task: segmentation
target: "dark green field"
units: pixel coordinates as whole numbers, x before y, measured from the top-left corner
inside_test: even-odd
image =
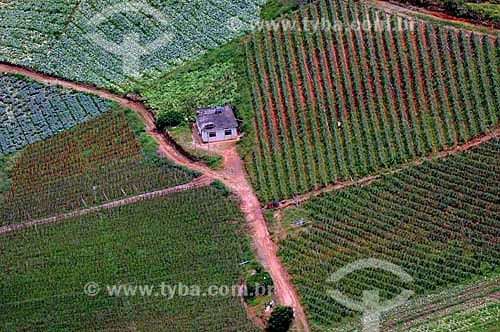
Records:
[[[235,203],[220,190],[212,186],[194,191],[187,191],[159,199],[150,200],[83,217],[0,235],[0,319],[2,331],[126,331],[238,331],[256,331],[247,318],[240,299],[236,297],[175,297],[171,300],[161,297],[110,297],[102,293],[96,297],[85,296],[83,289],[85,284],[92,281],[101,284],[117,284],[158,285],[162,282],[171,285],[200,285],[202,290],[211,285],[238,285],[241,275],[239,263],[248,257],[246,238],[242,230],[242,219]]]

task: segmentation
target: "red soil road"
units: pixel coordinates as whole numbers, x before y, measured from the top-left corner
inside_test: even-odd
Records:
[[[271,239],[260,204],[244,173],[243,166],[234,144],[230,144],[228,148],[221,150],[224,160],[224,171],[214,171],[200,164],[191,161],[176,150],[156,128],[153,117],[142,103],[131,100],[97,88],[56,78],[18,66],[0,63],[0,72],[4,72],[22,75],[37,81],[52,85],[56,85],[96,95],[104,99],[112,100],[123,106],[133,110],[142,116],[148,133],[157,141],[161,153],[176,163],[198,171],[204,174],[204,179],[218,179],[228,187],[240,200],[240,207],[253,233],[253,241],[258,257],[271,275],[275,285],[275,294],[280,304],[290,306],[294,309],[296,326],[299,332],[310,332],[309,327],[305,313],[300,303],[298,295],[292,285],[290,277],[283,267],[277,255],[277,246]],[[62,219],[69,217],[63,215],[55,218]],[[117,204],[115,201],[107,204]],[[44,223],[55,221],[49,220]]]
[[[40,225],[59,221],[65,219],[84,215],[106,209],[116,208],[117,207],[134,203],[149,198],[166,196],[173,193],[200,187],[207,186],[212,182],[212,179],[203,175],[188,183],[174,187],[138,195],[110,202],[97,206],[70,212],[47,218],[16,224],[0,227],[0,234],[20,230],[26,228]]]

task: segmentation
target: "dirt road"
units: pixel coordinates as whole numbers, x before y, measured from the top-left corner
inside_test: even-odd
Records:
[[[132,109],[143,117],[147,131],[158,142],[160,152],[176,163],[198,171],[209,179],[218,179],[228,187],[240,200],[240,206],[247,222],[252,230],[253,244],[259,259],[266,269],[270,273],[275,285],[275,294],[280,304],[294,307],[296,328],[300,332],[309,332],[309,327],[305,313],[300,303],[299,298],[290,280],[290,276],[285,271],[277,254],[277,246],[271,239],[260,204],[253,190],[245,176],[241,160],[237,152],[234,143],[226,146],[220,151],[224,158],[224,169],[220,171],[214,171],[200,164],[191,161],[176,150],[156,128],[153,118],[143,104],[94,87],[79,84],[52,77],[18,66],[0,63],[0,72],[5,72],[19,74],[37,81],[52,85],[56,85],[82,92],[94,94],[104,99],[115,101],[122,106]],[[64,219],[75,215],[63,215],[54,218]],[[38,224],[54,221],[49,218],[44,221],[39,221]],[[27,223],[24,227],[30,226]]]

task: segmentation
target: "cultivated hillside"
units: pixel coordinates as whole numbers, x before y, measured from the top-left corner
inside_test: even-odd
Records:
[[[333,0],[325,0],[306,6],[280,23],[278,29],[254,35],[247,44],[248,74],[252,89],[251,101],[254,112],[253,122],[255,139],[253,153],[246,158],[254,187],[263,201],[286,198],[334,183],[375,173],[460,144],[486,133],[498,125],[500,105],[500,41],[490,36],[445,27],[388,13],[360,2]],[[310,22],[336,22],[343,30],[323,29],[310,32],[313,26]],[[351,28],[361,23],[372,28]]]

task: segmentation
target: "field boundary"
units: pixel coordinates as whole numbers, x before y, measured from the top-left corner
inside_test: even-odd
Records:
[[[46,218],[0,227],[0,234],[21,230],[26,228],[60,221],[68,218],[82,216],[91,213],[107,209],[115,208],[121,206],[135,203],[139,201],[156,197],[162,197],[170,194],[192,189],[208,186],[213,180],[209,177],[203,175],[188,183],[165,189],[149,192],[134,196],[118,200],[113,201],[89,208],[77,210]]]
[[[397,168],[382,172],[378,174],[361,178],[357,180],[349,180],[327,186],[307,193],[294,198],[281,201],[278,208],[267,208],[271,210],[282,210],[294,206],[298,206],[310,199],[333,191],[342,190],[347,187],[360,185],[361,186],[368,185],[373,181],[382,177],[398,173],[411,167],[420,165],[424,162],[439,159],[443,159],[461,152],[469,150],[482,144],[494,138],[500,138],[500,126],[497,126],[488,134],[476,138],[466,143],[450,149],[444,150],[438,153],[421,158]]]

